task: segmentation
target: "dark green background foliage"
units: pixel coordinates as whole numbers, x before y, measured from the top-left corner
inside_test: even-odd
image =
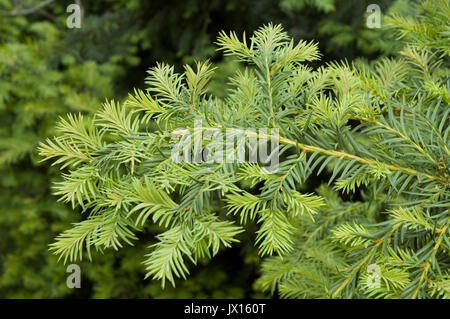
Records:
[[[241,243],[193,269],[188,280],[177,280],[177,287],[161,287],[159,282],[144,278],[146,269],[142,263],[142,253],[160,230],[155,227],[146,229],[147,238],[141,238],[133,247],[93,254],[94,262],[81,261],[82,289],[67,289],[65,267],[47,248],[58,234],[83,218],[77,210],[57,201],[51,190],[51,183],[60,180],[58,169],[40,161],[36,149],[37,144],[55,133],[55,123],[68,112],[90,114],[96,111],[105,99],[123,100],[134,87],[144,87],[145,71],[160,61],[175,65],[175,70],[182,70],[182,64],[208,59],[221,68],[213,77],[210,90],[218,96],[223,96],[225,79],[240,66],[216,52],[215,40],[221,30],[251,33],[267,22],[280,23],[294,39],[318,41],[323,63],[337,59],[362,60],[392,55],[400,46],[385,29],[370,30],[365,27],[366,6],[373,1],[347,0],[229,0],[203,0],[171,1],[119,0],[81,1],[84,13],[81,29],[68,29],[65,24],[67,16],[66,7],[73,1],[56,1],[30,15],[15,15],[13,10],[37,6],[41,1],[0,0],[0,298],[74,297],[97,298],[131,298],[136,297],[169,298],[195,297],[234,298],[271,296],[259,287],[263,278],[254,284],[259,273],[261,258],[253,244],[255,237],[248,234],[241,236]],[[383,12],[413,13],[410,0],[392,1],[377,1]],[[343,195],[345,200],[363,200],[363,195],[356,193],[354,197]],[[320,184],[320,180],[311,180],[307,188],[313,190]],[[336,198],[336,206],[344,208],[347,204]]]

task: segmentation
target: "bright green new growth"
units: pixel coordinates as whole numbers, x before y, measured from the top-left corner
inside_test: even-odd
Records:
[[[221,34],[217,43],[225,54],[234,56],[246,66],[231,79],[231,89],[224,100],[206,94],[207,84],[213,72],[209,63],[197,63],[195,70],[187,66],[184,74],[176,74],[172,67],[161,64],[149,71],[148,91],[136,90],[123,105],[108,101],[92,120],[75,115],[61,120],[58,128],[60,136],[41,144],[39,153],[47,159],[53,158],[68,170],[54,189],[62,200],[82,207],[88,218],[59,236],[51,249],[66,261],[81,259],[85,248],[90,258],[90,249],[119,248],[125,243],[131,244],[150,222],[165,229],[144,259],[148,276],[175,284],[175,278],[186,278],[189,263],[212,257],[238,240],[238,236],[251,221],[258,225],[255,241],[261,256],[276,255],[265,259],[257,286],[274,294],[277,288],[282,297],[413,297],[450,297],[448,217],[450,202],[450,109],[448,105],[448,41],[425,41],[421,45],[405,47],[404,58],[382,60],[370,65],[362,63],[333,63],[315,70],[305,64],[319,58],[316,44],[303,42],[295,44],[279,26],[268,25],[260,29],[249,39],[239,40],[235,33]],[[256,163],[175,163],[170,156],[175,143],[171,133],[180,128],[192,129],[196,120],[202,120],[203,129],[232,129],[240,133],[250,128],[279,128],[280,162],[278,171],[270,174]],[[366,267],[376,263],[381,269],[380,287],[372,287]],[[333,187],[321,185],[315,194],[304,190],[310,176],[317,176]],[[354,194],[360,200],[344,201],[337,193]],[[437,10],[430,1],[424,1],[423,8]],[[429,38],[442,35],[426,31]],[[448,24],[448,15],[438,15]],[[414,34],[424,29],[410,27]],[[205,138],[203,148],[212,141]],[[428,22],[425,14],[420,22]]]

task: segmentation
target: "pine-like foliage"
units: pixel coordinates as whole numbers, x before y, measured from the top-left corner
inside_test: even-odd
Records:
[[[148,224],[156,224],[164,228],[144,259],[147,275],[174,284],[176,278],[186,278],[191,264],[216,255],[222,247],[230,247],[250,223],[257,223],[255,243],[261,256],[273,256],[265,259],[257,286],[266,291],[279,292],[282,297],[338,298],[365,297],[449,297],[449,251],[448,222],[450,198],[450,109],[448,105],[448,42],[446,38],[449,1],[423,1],[419,17],[404,22],[399,16],[392,19],[409,43],[402,52],[404,57],[380,60],[369,65],[362,63],[332,63],[314,70],[307,63],[319,59],[317,44],[301,41],[295,44],[279,25],[268,25],[257,30],[252,37],[239,39],[235,33],[221,33],[217,43],[223,52],[238,59],[245,67],[230,80],[231,89],[226,97],[219,99],[207,93],[207,84],[214,71],[208,62],[197,63],[195,67],[185,66],[185,73],[175,73],[174,68],[162,63],[149,71],[147,91],[136,90],[123,105],[113,101],[106,102],[94,118],[87,120],[80,116],[70,116],[61,120],[58,129],[61,135],[40,145],[40,154],[64,167],[63,180],[55,185],[55,193],[64,201],[80,207],[86,215],[86,219],[60,235],[50,248],[65,261],[81,259],[85,253],[89,258],[92,249],[120,248],[125,244],[132,244]],[[241,147],[248,149],[251,136],[279,140],[280,163],[277,171],[266,170],[263,163],[175,161],[171,155],[178,142],[173,133],[189,132],[193,135],[226,130],[244,135],[243,144],[233,145],[235,153]],[[380,285],[372,288],[370,264],[380,267]],[[305,188],[316,176],[325,183],[313,193]],[[254,128],[279,129],[279,136],[250,131]],[[202,150],[217,146],[211,136],[203,139]]]
[[[114,74],[110,65],[100,65],[91,61],[75,63],[75,59],[69,52],[70,44],[65,43],[65,29],[60,27],[59,22],[51,22],[31,16],[5,16],[5,11],[10,12],[17,2],[1,0],[0,5],[0,270],[0,298],[20,298],[61,297],[67,295],[71,292],[65,284],[65,270],[48,251],[48,245],[56,234],[70,226],[71,221],[80,219],[68,207],[56,202],[50,192],[49,181],[59,174],[57,170],[41,163],[35,148],[44,138],[55,134],[54,127],[57,117],[71,111],[82,112],[94,111],[99,105],[101,100],[113,92],[111,84]],[[27,1],[21,5],[39,4],[41,1]]]

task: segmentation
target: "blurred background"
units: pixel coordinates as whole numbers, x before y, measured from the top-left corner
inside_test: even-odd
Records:
[[[70,0],[0,0],[0,298],[236,298],[269,297],[255,289],[253,283],[258,274],[258,256],[250,237],[235,248],[224,251],[211,261],[192,270],[189,280],[177,282],[177,287],[162,290],[159,281],[144,280],[142,256],[151,239],[142,238],[134,247],[94,254],[92,262],[81,262],[82,286],[79,290],[66,287],[66,266],[48,252],[48,246],[57,234],[82,218],[80,213],[61,203],[51,193],[51,183],[58,180],[57,169],[41,162],[36,150],[37,143],[55,134],[54,125],[59,117],[71,112],[93,113],[105,99],[123,100],[135,88],[145,88],[146,71],[160,61],[172,64],[179,70],[187,63],[207,59],[220,66],[211,86],[211,93],[221,96],[225,95],[227,78],[238,66],[217,52],[214,43],[220,31],[235,31],[240,37],[244,30],[247,36],[267,22],[280,23],[294,39],[316,40],[323,56],[320,63],[336,60],[372,59],[395,51],[396,43],[384,29],[370,29],[366,27],[367,6],[372,3],[379,5],[383,15],[393,11],[407,10],[412,1],[402,0],[226,0]],[[69,15],[67,8],[72,2],[82,7],[81,28],[68,28],[66,22]]]

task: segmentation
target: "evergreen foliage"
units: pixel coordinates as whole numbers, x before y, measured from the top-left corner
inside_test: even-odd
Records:
[[[81,28],[97,36],[91,38],[65,27],[66,6],[74,1],[56,1],[30,15],[10,15],[16,7],[31,8],[42,2],[38,0],[22,1],[0,0],[0,110],[0,298],[51,298],[71,296],[97,297],[164,296],[182,296],[186,297],[226,295],[240,297],[246,293],[236,282],[232,285],[224,283],[225,290],[218,292],[217,287],[206,283],[200,274],[183,291],[167,290],[162,292],[157,283],[142,285],[140,273],[140,260],[131,252],[109,256],[95,256],[102,267],[91,264],[81,263],[83,288],[79,291],[66,288],[66,266],[57,263],[57,259],[48,252],[48,246],[57,234],[79,220],[81,216],[71,210],[69,205],[57,204],[50,192],[50,183],[58,174],[57,170],[39,162],[36,149],[37,144],[47,137],[55,135],[55,123],[60,116],[69,112],[87,114],[94,112],[105,98],[114,96],[122,98],[117,92],[129,90],[129,84],[123,83],[118,87],[118,78],[138,62],[138,47],[145,47],[144,38],[146,42],[157,35],[146,38],[148,30],[141,30],[144,34],[136,40],[129,36],[135,31],[130,25],[120,28],[126,34],[116,39],[113,51],[102,40],[111,43],[114,35],[113,18],[121,15],[121,22],[127,7],[131,5],[129,1],[116,1],[116,14],[111,14],[111,1],[82,2],[86,10],[94,9],[84,16]],[[216,274],[224,282],[223,270],[212,267],[206,275]],[[249,275],[245,273],[241,278],[243,283]],[[127,277],[128,281],[116,279],[120,277]],[[135,4],[133,12],[139,11]]]
[[[101,97],[112,95],[111,79],[115,78],[115,68],[111,65],[100,65],[92,61],[76,64],[71,62],[70,48],[63,43],[64,33],[57,25],[41,19],[33,19],[28,16],[6,17],[0,16],[0,106],[0,297],[53,297],[64,296],[69,292],[65,284],[65,269],[56,264],[56,259],[47,253],[47,246],[55,235],[77,220],[77,216],[73,214],[70,209],[54,201],[49,190],[49,180],[55,176],[56,170],[41,166],[36,153],[36,147],[42,137],[54,135],[54,126],[57,116],[71,111],[84,112],[92,112],[97,108]],[[9,1],[0,1],[0,8],[4,5],[9,9],[11,4]]]
[[[91,120],[76,114],[61,120],[57,128],[60,135],[39,145],[40,155],[63,167],[62,181],[55,184],[55,192],[61,200],[81,209],[86,218],[58,236],[50,248],[64,261],[74,261],[91,256],[91,251],[133,245],[153,224],[164,229],[143,258],[147,276],[175,285],[175,278],[187,278],[191,265],[213,257],[223,248],[234,244],[257,224],[254,240],[260,256],[265,258],[256,287],[285,297],[336,298],[380,297],[385,298],[449,298],[449,248],[448,225],[450,196],[450,109],[448,105],[448,19],[450,12],[448,0],[424,0],[415,8],[417,17],[394,16],[389,20],[406,44],[397,57],[380,59],[372,63],[333,62],[314,69],[307,63],[320,59],[317,43],[302,41],[295,43],[279,25],[268,24],[242,40],[233,32],[220,34],[217,43],[221,51],[236,58],[244,67],[230,81],[231,91],[222,99],[206,92],[214,68],[207,62],[198,62],[195,67],[185,66],[185,73],[177,73],[170,65],[160,64],[149,70],[146,91],[137,90],[123,103],[108,100]],[[184,128],[194,134],[194,123],[202,121],[200,132],[229,129],[246,136],[245,143],[251,137],[246,128],[279,128],[280,163],[277,172],[266,171],[261,163],[186,163],[173,161],[171,155],[177,142],[172,133]],[[369,285],[371,263],[380,266],[380,287]],[[313,192],[306,187],[314,175],[325,183]],[[203,147],[214,146],[211,139],[205,139]],[[269,134],[255,133],[262,138],[275,138]]]

